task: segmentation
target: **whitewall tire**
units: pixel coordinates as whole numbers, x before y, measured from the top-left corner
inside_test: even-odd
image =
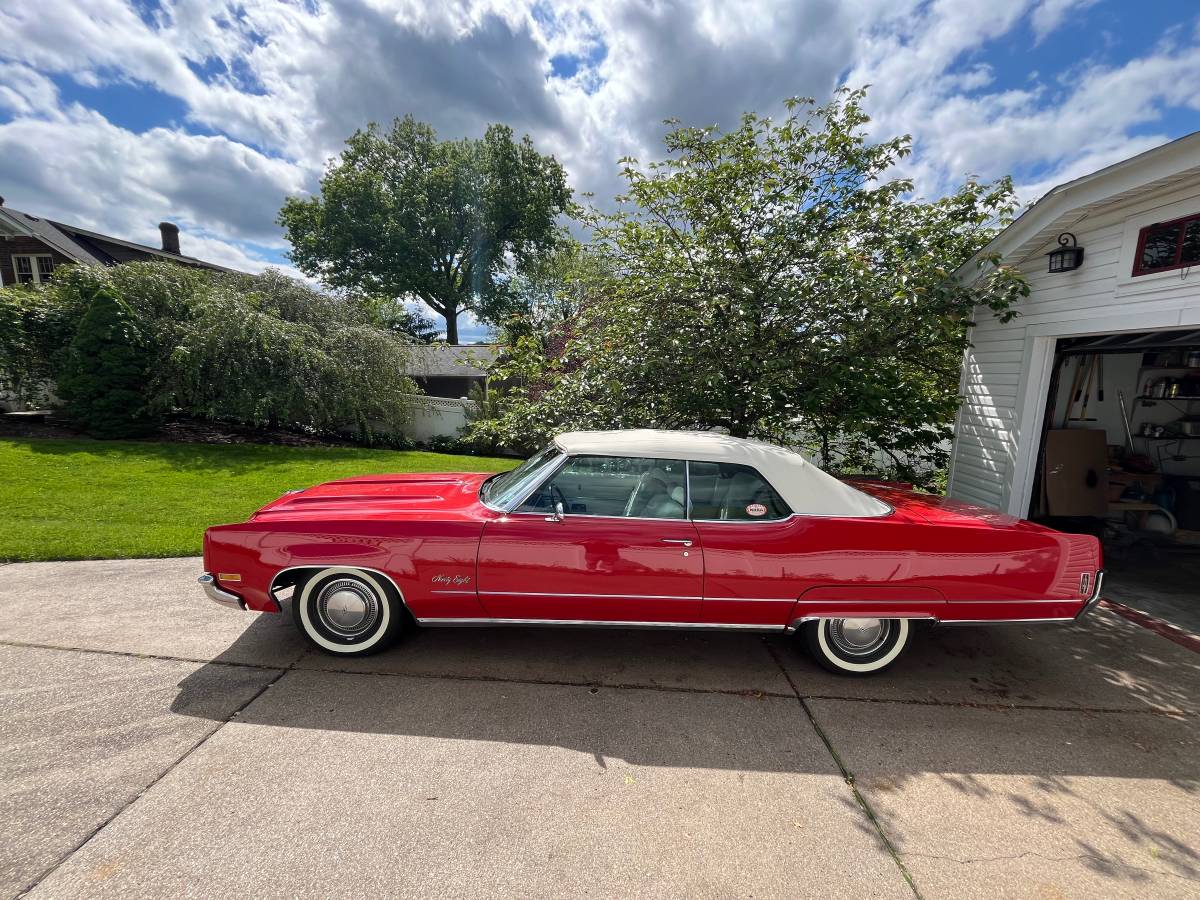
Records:
[[[328,567],[315,572],[296,586],[292,600],[293,620],[300,631],[314,646],[333,655],[344,656],[362,656],[381,651],[393,643],[400,633],[404,617],[400,596],[389,580],[375,572],[349,567]]]
[[[824,618],[805,623],[802,627],[803,636],[808,649],[819,664],[830,671],[847,675],[868,675],[882,672],[896,662],[909,644],[911,634],[910,621],[905,619],[853,618]]]

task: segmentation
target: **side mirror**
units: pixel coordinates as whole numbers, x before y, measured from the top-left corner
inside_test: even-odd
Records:
[[[562,520],[565,514],[564,506],[561,501],[555,501],[553,505],[554,507],[554,514],[546,517],[546,521],[551,521],[556,522]]]

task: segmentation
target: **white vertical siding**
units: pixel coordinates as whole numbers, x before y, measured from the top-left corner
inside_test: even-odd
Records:
[[[1024,406],[1045,396],[1048,384],[1029,382],[1044,377],[1039,367],[1031,364],[1035,335],[1068,336],[1103,332],[1102,320],[1116,315],[1145,314],[1144,330],[1162,327],[1163,313],[1187,307],[1200,308],[1200,271],[1190,280],[1155,276],[1155,281],[1130,280],[1125,267],[1131,263],[1131,249],[1125,246],[1133,217],[1151,215],[1158,207],[1176,212],[1181,202],[1200,211],[1200,182],[1175,189],[1170,196],[1122,204],[1067,227],[1085,249],[1084,265],[1074,272],[1049,275],[1043,253],[1053,248],[1053,242],[1018,264],[1031,286],[1031,296],[1018,306],[1019,317],[1002,325],[986,309],[977,311],[971,346],[965,354],[961,390],[964,399],[958,416],[948,492],[954,497],[1024,515],[1021,500],[1024,484],[1013,484],[1014,470],[1019,468],[1022,482],[1032,477],[1032,468],[1016,466],[1024,443],[1036,444],[1040,439],[1041,422],[1026,418],[1022,434]]]

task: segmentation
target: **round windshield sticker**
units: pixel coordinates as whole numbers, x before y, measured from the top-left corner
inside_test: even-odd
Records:
[[[749,516],[756,517],[760,517],[766,515],[767,509],[765,505],[758,503],[752,503],[746,507],[746,512]]]

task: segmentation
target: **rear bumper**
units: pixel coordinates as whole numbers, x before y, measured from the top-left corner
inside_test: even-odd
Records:
[[[215,603],[231,608],[242,610],[246,609],[246,605],[242,598],[219,587],[214,576],[206,571],[197,580],[202,587],[206,596]]]
[[[1078,621],[1086,615],[1100,602],[1103,582],[1105,574],[1103,570],[1099,570],[1096,574],[1093,592],[1085,604],[1075,616],[1074,621]]]

